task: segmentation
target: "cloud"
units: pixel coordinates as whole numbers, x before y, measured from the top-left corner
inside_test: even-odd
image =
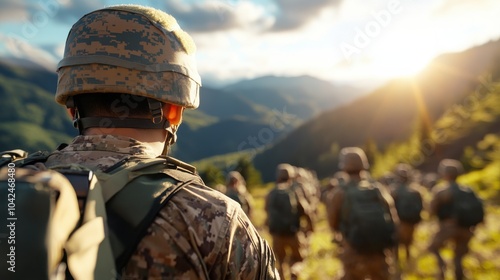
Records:
[[[2,7],[0,10],[0,22],[11,21],[21,21],[27,18],[28,16],[28,8],[29,4],[22,1],[14,0],[3,0],[2,3]]]
[[[270,25],[270,18],[265,13],[264,8],[249,1],[240,1],[234,3],[228,0],[214,0],[188,4],[177,0],[164,2],[159,8],[175,17],[183,28],[189,32],[202,33],[209,33],[239,29],[241,30],[265,28]]]
[[[272,31],[286,31],[300,28],[316,18],[323,10],[330,8],[338,7],[342,0],[313,0],[309,1],[299,0],[275,0],[278,10],[275,23],[271,30]]]
[[[484,6],[490,5],[498,5],[498,0],[444,0],[440,5],[435,11],[437,15],[443,15],[451,13],[467,11],[467,9],[478,10],[484,10]]]
[[[18,38],[7,36],[0,34],[0,41],[4,42],[5,47],[8,52],[10,57],[13,57],[29,61],[31,61],[36,64],[49,70],[54,71],[56,67],[57,61],[56,63],[57,58],[52,54],[44,49],[28,43],[28,42]]]
[[[268,31],[272,32],[289,31],[301,28],[318,17],[324,10],[337,7],[343,0],[312,0],[308,1],[300,0],[276,0],[266,6],[257,2],[245,1],[217,0],[205,1],[197,3],[191,4],[184,3],[179,0],[173,0],[163,3],[161,8],[168,13],[170,13],[180,22],[184,29],[191,32],[214,32],[231,30],[235,29],[256,31],[261,32]]]
[[[2,0],[2,8],[0,11],[0,21],[13,21],[24,22],[29,21],[36,25],[37,22],[46,21],[48,20],[71,24],[86,13],[96,9],[105,7],[103,0],[69,1],[71,0],[44,0],[34,1],[26,0],[22,1],[16,0]]]
[[[59,0],[44,0],[46,1],[59,2],[60,6],[55,17],[58,20],[64,23],[74,24],[74,23],[85,14],[95,10],[100,9],[105,7],[104,0],[89,0],[81,1]]]

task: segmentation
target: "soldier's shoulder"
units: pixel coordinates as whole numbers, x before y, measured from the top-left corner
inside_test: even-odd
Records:
[[[445,194],[451,191],[450,186],[449,184],[442,184],[444,183],[436,185],[432,190],[432,193],[434,196],[441,195]]]

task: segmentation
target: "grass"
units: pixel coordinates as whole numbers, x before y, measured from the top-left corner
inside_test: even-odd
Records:
[[[493,205],[488,205],[486,211],[486,221],[476,229],[476,233],[471,241],[469,254],[464,259],[464,269],[468,279],[500,279],[500,207]],[[330,279],[335,279],[340,275],[342,267],[337,257],[337,247],[331,242],[332,234],[329,229],[326,219],[325,205],[321,204],[318,208],[318,219],[310,242],[309,253],[305,260],[302,272],[299,279],[317,280]],[[438,267],[434,256],[426,252],[426,248],[437,229],[437,220],[429,219],[428,215],[424,215],[424,220],[417,228],[415,232],[415,242],[411,253],[418,259],[412,269],[403,260],[401,264],[403,273],[402,279],[407,280],[436,279]],[[262,236],[271,243],[270,235],[263,224],[266,216],[264,209],[264,197],[273,185],[270,184],[264,187],[251,189],[255,200],[254,213],[252,220]],[[448,265],[446,279],[453,279],[453,251],[449,248],[442,249],[442,254]]]

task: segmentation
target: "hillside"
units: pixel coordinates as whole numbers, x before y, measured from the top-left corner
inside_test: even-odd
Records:
[[[52,150],[61,142],[68,142],[76,132],[71,123],[64,109],[55,102],[52,94],[55,90],[57,78],[55,74],[39,70],[32,71],[27,69],[12,66],[4,64],[0,64],[0,98],[2,101],[0,104],[0,146],[1,150],[12,149],[21,147],[29,151],[34,151],[44,149]]]
[[[481,83],[480,78],[490,73],[493,80],[498,79],[500,74],[500,41],[495,41],[458,53],[443,55],[437,58],[419,75],[412,79],[400,79],[392,81],[368,95],[342,107],[324,112],[295,130],[284,139],[256,156],[254,160],[255,165],[263,174],[264,180],[272,180],[275,166],[283,162],[314,169],[320,177],[329,176],[337,170],[337,155],[340,148],[346,146],[363,146],[373,142],[378,149],[384,150],[389,144],[407,139],[413,132],[417,126],[429,128],[443,115],[447,108],[462,101],[466,96],[471,94]],[[460,157],[459,153],[452,156]]]
[[[322,88],[330,92],[330,97],[343,94],[339,92],[332,92],[336,88],[331,84],[314,78],[276,77],[265,77],[243,82],[239,85],[235,84],[225,89],[202,87],[200,94],[200,107],[196,110],[186,110],[184,121],[178,133],[180,140],[173,150],[173,155],[188,161],[260,147],[282,137],[288,132],[317,113],[326,101],[310,98],[310,88]],[[57,74],[38,67],[29,68],[25,65],[31,65],[25,61],[16,66],[16,61],[0,58],[0,97],[3,101],[0,105],[0,150],[12,149],[22,147],[30,152],[38,150],[52,150],[61,142],[68,142],[77,133],[63,108],[54,102],[54,94],[57,82]],[[238,93],[254,87],[267,89],[267,95],[249,98]],[[278,100],[285,89],[293,93],[293,98],[284,99],[272,106],[266,102],[276,96]],[[308,102],[308,107],[299,102],[309,99],[314,100]],[[337,106],[334,98],[327,106]],[[295,89],[286,88],[291,84]],[[263,81],[264,85],[258,86]],[[310,110],[305,108],[315,108]]]
[[[289,112],[302,119],[308,119],[326,109],[330,109],[349,102],[365,93],[357,88],[346,86],[336,86],[328,82],[320,80],[310,76],[288,77],[265,76],[251,80],[245,80],[225,87],[224,90],[257,104],[261,104],[266,107],[272,109],[281,109],[286,107]]]

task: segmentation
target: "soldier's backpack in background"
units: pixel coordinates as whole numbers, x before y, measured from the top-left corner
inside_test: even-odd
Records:
[[[268,193],[266,209],[267,213],[269,232],[272,234],[283,235],[292,235],[300,230],[300,218],[299,207],[296,194],[290,185],[285,187],[275,187]]]
[[[342,186],[344,193],[341,218],[341,231],[344,237],[351,247],[361,253],[378,253],[383,251],[384,249],[396,246],[396,228],[389,209],[383,198],[379,188],[368,180],[363,180],[358,184],[351,182],[346,185]]]
[[[459,226],[464,227],[470,227],[475,226],[484,221],[484,206],[482,201],[470,188],[453,184],[451,187],[453,195],[453,205],[452,216],[456,219]]]
[[[395,204],[398,215],[400,220],[407,223],[413,224],[417,224],[422,220],[421,213],[423,209],[423,203],[422,198],[420,194],[417,190],[413,189],[409,186],[399,186],[395,193]]]
[[[0,166],[5,166],[0,171],[0,207],[5,210],[0,211],[0,219],[7,222],[10,227],[0,231],[0,251],[5,253],[0,254],[0,279],[63,279],[67,278],[82,279],[120,279],[119,272],[127,262],[159,210],[185,185],[197,180],[202,183],[201,179],[185,170],[183,164],[171,158],[142,159],[131,158],[116,164],[104,172],[95,173],[79,165],[59,166],[55,170],[37,171],[22,167],[38,162],[45,162],[48,153],[36,153],[26,158],[16,150],[0,154]]]

